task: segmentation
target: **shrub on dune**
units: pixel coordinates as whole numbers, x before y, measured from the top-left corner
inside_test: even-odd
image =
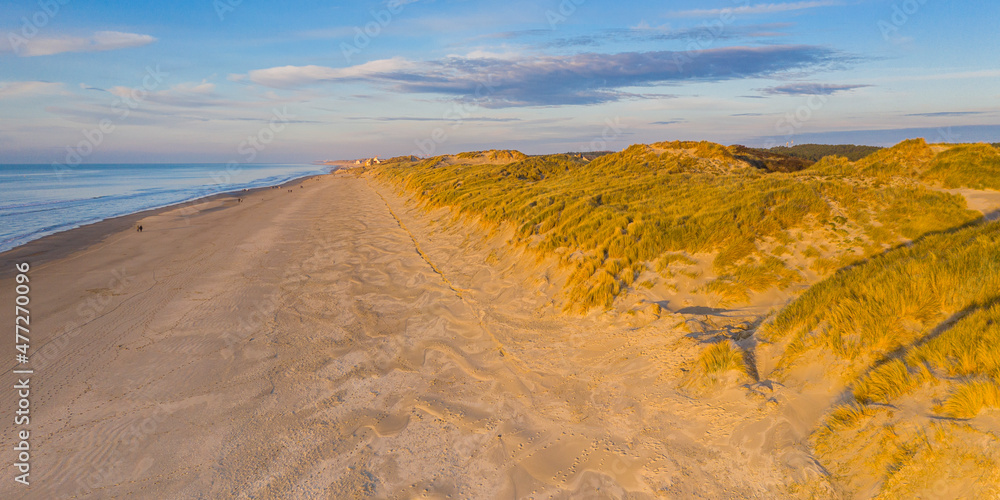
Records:
[[[726,340],[711,345],[703,350],[699,356],[697,362],[698,369],[702,374],[709,375],[719,374],[731,371],[736,371],[740,373],[746,373],[746,366],[744,361],[742,352],[732,341]]]

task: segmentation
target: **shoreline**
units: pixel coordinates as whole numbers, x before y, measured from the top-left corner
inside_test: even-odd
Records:
[[[13,264],[27,261],[32,267],[64,258],[74,253],[85,250],[104,241],[110,236],[135,227],[138,221],[170,211],[212,202],[244,197],[277,188],[285,187],[315,178],[332,174],[341,168],[332,168],[329,172],[322,174],[314,174],[289,180],[279,184],[250,188],[246,191],[240,190],[220,192],[189,200],[109,218],[56,232],[22,244],[0,253],[0,279],[16,274]]]

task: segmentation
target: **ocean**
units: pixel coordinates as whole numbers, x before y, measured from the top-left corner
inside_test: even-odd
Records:
[[[227,164],[86,164],[59,170],[50,165],[0,164],[0,253],[44,236],[110,218],[192,200],[215,194],[278,184],[294,179],[328,172],[332,167],[307,164],[242,164],[227,168]]]

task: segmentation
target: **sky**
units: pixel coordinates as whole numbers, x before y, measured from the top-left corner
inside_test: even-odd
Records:
[[[1000,142],[1000,5],[993,0],[806,0],[802,1],[392,0],[343,2],[235,0],[112,1],[36,0],[0,3],[0,163],[233,162],[295,162],[400,155],[434,155],[495,148],[517,149],[530,154],[621,149],[629,144],[676,140],[704,140],[761,147],[807,142],[889,145],[913,136],[936,142]]]

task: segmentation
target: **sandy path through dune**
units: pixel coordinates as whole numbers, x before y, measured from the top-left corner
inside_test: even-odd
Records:
[[[54,498],[93,494],[106,498],[506,498],[781,497],[788,473],[808,474],[812,465],[801,449],[808,416],[788,416],[737,391],[704,400],[688,399],[675,390],[681,361],[692,353],[692,343],[660,322],[640,328],[559,314],[551,309],[551,285],[529,265],[514,267],[518,254],[487,265],[490,242],[411,208],[389,190],[361,178],[338,174],[303,182],[303,189],[263,191],[242,204],[214,200],[193,213],[174,210],[145,219],[146,233],[120,233],[89,249],[33,269],[40,369],[34,381],[32,486],[28,494],[8,481],[0,485],[0,498]],[[12,418],[10,406],[0,409],[0,419]],[[9,290],[2,290],[0,301],[10,302]],[[0,458],[14,462],[8,448]]]

